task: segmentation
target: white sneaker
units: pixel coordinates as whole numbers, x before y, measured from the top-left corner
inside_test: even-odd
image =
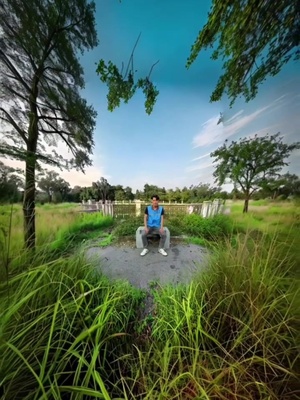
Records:
[[[157,251],[164,256],[167,256],[167,252],[162,248]]]
[[[150,251],[146,248],[144,248],[140,254],[142,256],[144,256]]]

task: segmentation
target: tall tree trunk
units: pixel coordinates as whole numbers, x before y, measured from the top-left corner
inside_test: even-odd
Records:
[[[23,203],[24,227],[24,235],[25,247],[28,249],[34,249],[36,236],[35,227],[35,179],[36,157],[36,153],[38,137],[38,121],[36,101],[38,94],[38,76],[36,75],[33,81],[32,90],[30,97],[30,108],[29,121],[27,145],[25,175],[25,187]]]
[[[250,195],[246,195],[244,203],[243,213],[247,213],[248,212],[249,196]]]
[[[25,188],[23,202],[24,228],[24,235],[25,247],[28,249],[33,249],[35,246],[35,166],[36,164],[35,153],[31,152],[27,150],[26,166],[25,175]]]

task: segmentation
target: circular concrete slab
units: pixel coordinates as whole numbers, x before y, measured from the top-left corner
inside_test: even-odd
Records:
[[[208,252],[206,248],[191,244],[173,244],[167,251],[169,256],[163,256],[158,253],[158,248],[153,246],[149,247],[149,252],[145,257],[140,256],[141,250],[125,244],[120,246],[109,246],[104,248],[98,247],[90,247],[86,253],[88,260],[96,264],[99,269],[110,279],[118,279],[127,280],[134,286],[145,289],[148,288],[150,283],[157,282],[163,285],[168,284],[188,283],[192,280],[194,276],[204,269],[207,264],[208,256]]]

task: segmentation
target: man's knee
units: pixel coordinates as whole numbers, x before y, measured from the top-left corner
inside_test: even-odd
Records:
[[[148,233],[148,231],[147,233],[145,229],[143,229],[142,232],[141,236],[142,235],[144,237],[146,237]]]

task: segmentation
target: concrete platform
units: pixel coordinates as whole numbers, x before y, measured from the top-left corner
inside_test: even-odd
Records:
[[[87,260],[93,262],[98,270],[103,272],[108,278],[126,280],[138,288],[148,289],[151,282],[157,282],[163,285],[170,284],[188,283],[198,274],[206,268],[209,252],[205,248],[191,244],[171,244],[166,257],[158,253],[158,246],[154,245],[149,246],[149,252],[146,256],[142,257],[140,255],[141,250],[125,244],[120,246],[109,246],[105,248],[97,247],[92,247],[86,250],[86,254]]]

